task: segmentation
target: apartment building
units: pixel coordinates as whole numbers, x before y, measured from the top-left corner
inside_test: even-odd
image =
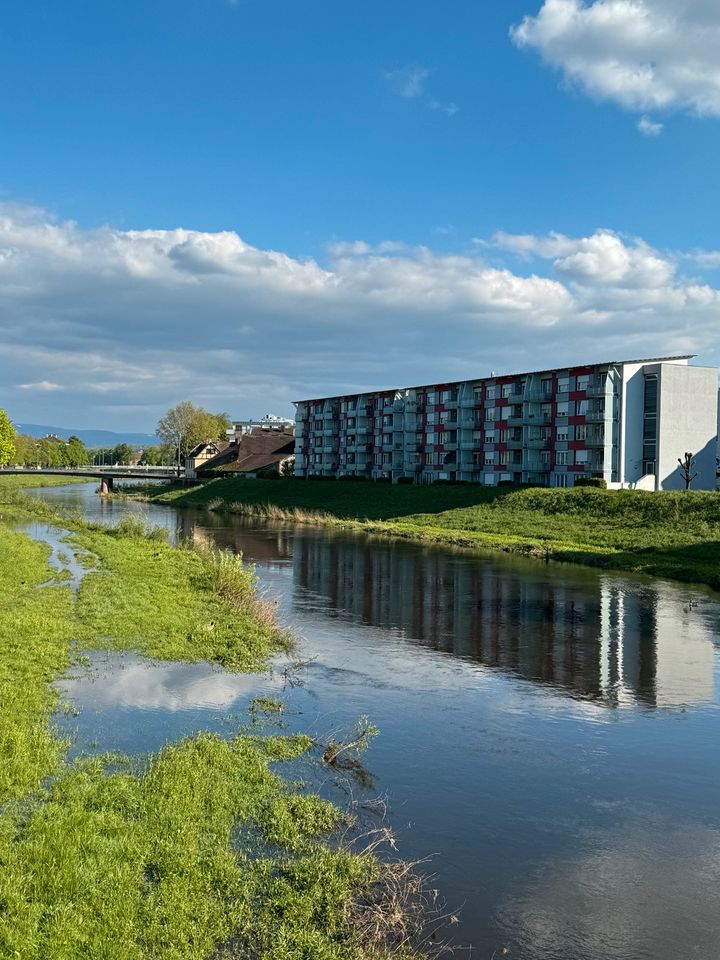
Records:
[[[504,481],[566,487],[585,477],[603,478],[611,488],[636,487],[647,489],[683,489],[684,483],[678,460],[687,450],[695,454],[694,489],[716,489],[718,386],[716,368],[693,366],[690,355],[595,364],[301,401],[296,402],[296,476],[353,474],[396,481],[403,476],[424,484],[438,479],[461,480],[491,485]]]

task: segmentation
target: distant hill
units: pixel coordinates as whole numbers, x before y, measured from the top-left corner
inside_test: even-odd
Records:
[[[49,425],[22,423],[15,422],[15,427],[18,432],[40,438],[50,434],[54,434],[65,439],[72,435],[77,436],[88,447],[114,447],[121,443],[126,443],[138,449],[160,443],[159,439],[152,435],[140,433],[126,433],[103,430],[73,429]]]

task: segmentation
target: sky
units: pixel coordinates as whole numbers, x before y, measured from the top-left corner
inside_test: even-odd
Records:
[[[703,364],[720,364],[720,176],[720,4],[715,0],[375,0],[359,4],[274,0],[13,0],[0,7],[0,403],[16,421],[150,432],[166,408],[186,398],[232,416],[291,415],[294,399],[595,361],[690,352]]]

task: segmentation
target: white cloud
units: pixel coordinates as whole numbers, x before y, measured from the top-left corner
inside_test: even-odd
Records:
[[[442,101],[437,98],[426,93],[426,84],[431,72],[426,67],[412,65],[385,72],[384,77],[394,94],[406,99],[418,99],[431,111],[440,112],[450,117],[454,116],[460,108],[455,103]]]
[[[571,0],[545,0],[537,15],[529,15],[511,29],[511,37],[519,47],[537,49],[547,64],[563,71],[566,78],[594,97],[615,101],[627,109],[640,112],[671,108],[687,110],[700,115],[720,116],[720,65],[717,54],[720,44],[720,4],[715,0]]]
[[[19,389],[25,390],[45,392],[58,390],[61,389],[60,384],[45,380],[33,383],[27,383],[19,384]]]
[[[661,123],[652,121],[651,119],[644,115],[639,120],[637,126],[639,131],[648,137],[655,137],[660,135],[664,129],[664,125]]]
[[[580,239],[554,233],[540,236],[499,233],[470,252],[444,253],[395,241],[334,243],[325,263],[251,246],[233,232],[208,233],[186,229],[126,231],[104,228],[86,231],[71,223],[57,223],[41,211],[7,206],[0,208],[0,401],[21,422],[72,422],[72,426],[151,428],[168,405],[186,397],[236,416],[290,412],[291,399],[379,386],[417,383],[606,357],[692,351],[713,362],[720,331],[720,293],[711,284],[683,274],[678,265],[685,259],[700,271],[702,251],[671,255],[604,229]]]
[[[426,82],[430,74],[429,69],[419,66],[408,66],[391,71],[385,71],[384,76],[393,91],[399,96],[410,99],[419,97],[424,94]]]

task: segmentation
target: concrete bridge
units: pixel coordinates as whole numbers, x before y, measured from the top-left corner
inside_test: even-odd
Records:
[[[0,477],[4,475],[26,475],[39,476],[46,475],[95,479],[100,481],[100,494],[106,494],[112,491],[115,479],[140,479],[164,481],[176,479],[181,481],[185,481],[184,468],[178,472],[177,468],[116,466],[102,465],[89,465],[81,467],[0,467]]]

